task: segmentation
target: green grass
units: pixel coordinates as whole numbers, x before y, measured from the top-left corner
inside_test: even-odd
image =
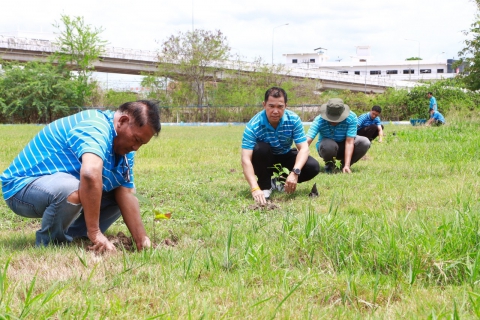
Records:
[[[478,115],[461,122],[460,116],[450,116],[448,125],[438,128],[387,125],[385,143],[374,142],[366,157],[352,167],[353,174],[318,175],[313,181],[300,184],[295,195],[273,193],[273,201],[280,207],[276,210],[262,211],[248,209],[253,202],[242,172],[240,160],[242,127],[163,127],[161,135],[139,150],[135,168],[137,192],[152,203],[142,203],[142,214],[148,233],[159,247],[143,252],[120,252],[107,256],[96,256],[78,246],[34,248],[34,237],[40,221],[18,217],[0,201],[0,314],[3,318],[54,319],[200,319],[236,319],[425,318],[438,319],[480,317],[480,150],[480,119]],[[1,126],[0,168],[2,172],[41,126]],[[154,223],[152,206],[172,213],[172,219]],[[120,220],[106,234],[129,231]],[[312,199],[307,196],[315,181],[320,196]],[[163,240],[175,238],[176,246],[166,246]],[[312,145],[310,153],[322,163]]]

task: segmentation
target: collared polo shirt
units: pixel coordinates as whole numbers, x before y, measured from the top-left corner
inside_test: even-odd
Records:
[[[434,119],[443,123],[445,123],[445,119],[441,113],[437,111],[434,111],[433,115],[432,113],[430,117],[430,118],[434,118]]]
[[[312,124],[307,133],[307,137],[308,137],[314,140],[318,133],[319,136],[318,141],[316,145],[317,150],[322,139],[327,138],[332,139],[337,142],[341,142],[345,141],[347,137],[355,138],[357,134],[357,117],[354,112],[350,111],[349,116],[335,126],[331,125],[327,120],[323,119],[320,115],[315,118]]]
[[[360,129],[366,127],[367,127],[373,124],[379,126],[381,125],[381,121],[379,117],[378,116],[374,119],[371,118],[370,111],[359,116],[357,122],[358,129]]]
[[[13,161],[0,178],[2,182],[2,190],[5,200],[10,198],[29,183],[39,177],[60,172],[68,173],[80,180],[81,158],[84,153],[93,153],[100,157],[103,161],[102,179],[104,191],[110,191],[120,186],[130,188],[134,187],[133,167],[134,163],[134,152],[127,154],[128,166],[125,162],[125,157],[115,154],[113,148],[113,141],[117,134],[114,128],[113,120],[114,112],[110,111],[87,110],[52,122],[39,132],[27,145]]]
[[[306,138],[302,122],[299,116],[293,112],[287,109],[280,121],[276,129],[271,126],[266,115],[266,111],[263,110],[255,115],[247,124],[243,134],[242,145],[242,149],[253,150],[255,146],[258,142],[264,142],[270,144],[273,154],[276,155],[284,154],[290,151],[293,143],[297,144],[306,142]]]
[[[430,109],[434,109],[434,111],[438,111],[438,108],[436,98],[432,96],[430,99],[429,111]]]

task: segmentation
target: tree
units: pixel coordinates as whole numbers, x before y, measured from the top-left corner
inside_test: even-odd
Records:
[[[59,49],[53,57],[57,61],[65,63],[77,72],[78,95],[81,99],[81,103],[84,104],[87,98],[91,95],[95,85],[89,81],[94,67],[93,63],[98,60],[100,56],[105,50],[106,41],[102,40],[99,35],[104,30],[101,28],[95,28],[89,25],[85,24],[83,17],[72,17],[65,15],[61,15],[61,22],[53,24],[60,32],[55,42]]]
[[[468,39],[464,41],[466,46],[462,50],[458,52],[459,60],[454,65],[455,68],[463,63],[464,71],[460,75],[466,87],[471,90],[476,90],[480,89],[480,15],[476,14],[476,21],[471,24],[470,30],[464,32]],[[480,9],[480,0],[475,0],[479,9]]]
[[[264,98],[264,93],[269,87],[276,86],[282,87],[287,91],[290,104],[314,103],[317,97],[314,93],[316,89],[316,84],[315,80],[304,78],[295,78],[289,77],[290,70],[283,65],[272,65],[265,62],[260,58],[255,59],[252,63],[243,62],[238,57],[237,60],[232,62],[232,68],[223,71],[225,75],[223,81],[218,83],[213,99],[215,105],[229,105],[233,106],[256,105],[261,105]]]
[[[170,91],[172,93],[181,91],[181,97],[190,99],[188,92],[189,90],[196,98],[195,105],[200,106],[208,103],[208,96],[206,92],[206,82],[216,82],[218,78],[217,74],[218,70],[217,64],[224,62],[229,58],[230,48],[225,37],[220,30],[214,32],[196,29],[185,33],[180,32],[176,35],[172,35],[162,43],[158,58],[158,76],[170,79],[180,80],[183,84],[177,86]]]
[[[78,106],[79,101],[76,88],[76,81],[72,79],[70,70],[62,63],[55,65],[48,63],[43,63],[34,61],[23,64],[2,63],[3,71],[0,77],[0,105],[2,112],[5,116],[18,122],[26,123],[35,122],[50,122],[59,117],[67,115],[71,113],[71,106]]]

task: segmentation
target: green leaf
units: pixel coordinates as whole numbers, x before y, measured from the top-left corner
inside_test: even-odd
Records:
[[[158,220],[171,219],[171,214],[170,212],[162,213],[159,209],[155,208],[153,209],[155,216],[155,218],[153,219]]]

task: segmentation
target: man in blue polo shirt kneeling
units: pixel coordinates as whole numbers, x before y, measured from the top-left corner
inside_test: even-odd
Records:
[[[383,126],[381,123],[379,116],[381,112],[381,107],[377,105],[372,107],[371,111],[363,114],[358,117],[357,126],[357,135],[367,137],[372,142],[378,135],[379,139],[378,142],[382,142],[383,132]]]
[[[438,111],[433,109],[429,109],[430,117],[428,121],[427,121],[425,125],[428,126],[433,125],[431,124],[438,126],[445,124],[445,119],[443,115]]]
[[[133,171],[135,152],[159,133],[161,128],[158,106],[153,102],[146,100],[123,103],[116,111],[87,110],[57,120],[49,124],[34,137],[1,176],[3,196],[10,209],[24,218],[41,218],[41,227],[36,233],[36,246],[43,246],[70,242],[75,238],[87,237],[94,243],[89,249],[99,252],[116,251],[114,245],[103,234],[121,215],[139,250],[150,247],[151,243],[147,235],[141,219],[139,203],[134,194],[134,178]]]
[[[357,135],[357,117],[355,113],[351,111],[348,105],[344,104],[342,100],[334,97],[320,107],[320,115],[315,118],[307,134],[307,142],[309,146],[318,134],[319,136],[316,147],[320,156],[325,161],[325,173],[332,173],[336,165],[335,160],[341,160],[341,169],[343,173],[351,173],[350,167],[365,155],[370,147],[370,142],[368,138]]]
[[[252,195],[255,201],[261,204],[265,204],[273,189],[281,189],[271,178],[274,171],[274,165],[279,164],[290,171],[283,186],[285,192],[292,193],[296,190],[297,184],[314,178],[319,172],[319,163],[309,155],[309,150],[302,122],[299,116],[290,110],[286,110],[287,106],[287,94],[282,88],[272,87],[266,91],[263,104],[264,110],[258,113],[248,122],[244,131],[242,142],[242,152],[241,156],[243,171],[245,177],[250,186]],[[296,149],[292,149],[292,142],[296,144]]]

